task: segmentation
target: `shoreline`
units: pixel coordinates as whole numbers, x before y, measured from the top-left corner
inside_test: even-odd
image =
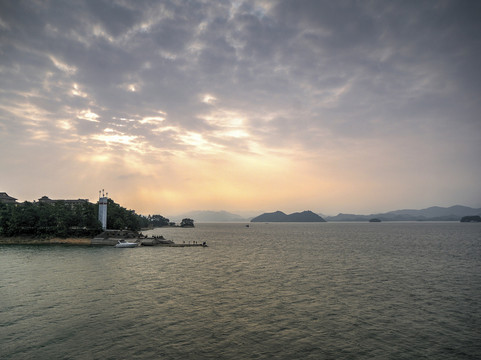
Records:
[[[94,243],[94,239],[88,238],[45,238],[23,237],[0,237],[0,246],[5,245],[56,245],[79,246],[91,246],[95,247],[100,246],[112,246],[116,244],[104,243]],[[174,243],[157,243],[159,244],[147,245],[142,245],[149,247],[207,247],[207,244],[203,243],[184,243],[180,244]]]
[[[52,238],[46,238],[24,237],[0,237],[0,245],[73,245],[90,246],[92,242],[92,238],[60,238],[56,237]]]

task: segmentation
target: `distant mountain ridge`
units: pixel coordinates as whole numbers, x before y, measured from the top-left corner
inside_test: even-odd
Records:
[[[472,216],[481,215],[481,208],[478,209],[459,205],[449,207],[443,207],[435,206],[420,210],[412,209],[406,209],[390,211],[385,213],[378,213],[367,215],[350,214],[340,213],[335,216],[328,216],[320,214],[316,214],[311,211],[306,211],[299,213],[295,213],[288,215],[281,211],[277,211],[272,213],[265,213],[251,219],[257,219],[262,216],[261,220],[257,220],[253,222],[302,222],[306,222],[329,221],[368,221],[373,218],[378,218],[383,221],[458,221],[465,216]],[[232,213],[225,211],[192,211],[176,216],[170,216],[174,219],[192,218],[197,222],[247,222],[252,220],[248,218]],[[319,221],[318,217],[323,219]]]
[[[397,210],[384,213],[380,213],[367,215],[345,214],[341,213],[335,216],[326,217],[326,221],[368,221],[373,218],[377,218],[383,221],[459,221],[462,217],[466,216],[481,215],[481,208],[477,209],[459,205],[448,207],[443,207],[435,206],[420,210],[410,209]]]
[[[306,211],[293,213],[288,215],[281,211],[277,211],[272,213],[265,213],[258,216],[252,219],[251,222],[326,222],[323,218],[316,214],[311,211]]]

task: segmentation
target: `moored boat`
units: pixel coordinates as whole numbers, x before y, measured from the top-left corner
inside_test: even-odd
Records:
[[[128,242],[124,240],[118,240],[117,244],[113,247],[120,248],[130,248],[137,247],[139,244],[135,242]]]

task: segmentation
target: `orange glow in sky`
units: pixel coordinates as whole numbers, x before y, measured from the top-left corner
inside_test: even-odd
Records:
[[[0,57],[0,190],[22,201],[33,201],[44,195],[54,198],[88,198],[93,202],[103,187],[117,203],[143,214],[173,215],[193,210],[218,210],[250,212],[311,210],[322,214],[352,213],[367,214],[406,208],[461,205],[481,207],[480,165],[481,147],[481,90],[479,78],[480,45],[473,33],[481,33],[475,2],[422,2],[414,7],[405,2],[388,3],[354,2],[349,6],[327,1],[303,3],[236,0],[217,2],[187,2],[179,6],[167,1],[149,4],[142,2],[113,2],[107,12],[101,2],[67,4],[53,12],[50,3],[4,1],[0,6],[0,28],[5,56]]]

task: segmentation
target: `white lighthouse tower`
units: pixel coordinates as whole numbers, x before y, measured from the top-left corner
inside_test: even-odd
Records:
[[[102,229],[105,230],[107,229],[107,212],[108,194],[108,192],[106,197],[103,188],[99,193],[99,207],[98,218],[102,225]]]

